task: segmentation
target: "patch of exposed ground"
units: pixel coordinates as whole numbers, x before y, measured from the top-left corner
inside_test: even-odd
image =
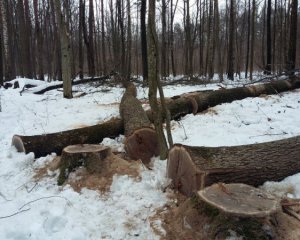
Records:
[[[112,154],[105,159],[105,163],[101,172],[99,173],[89,173],[85,167],[80,167],[71,172],[65,184],[69,184],[75,191],[80,192],[82,188],[86,188],[99,191],[103,193],[107,192],[110,188],[113,178],[114,174],[121,175],[127,175],[132,177],[136,179],[136,180],[140,180],[140,174],[141,162],[137,161],[130,160],[126,160],[122,158],[121,154],[118,155]],[[51,162],[47,163],[44,167],[36,169],[36,173],[34,177],[36,181],[44,177],[47,177],[49,171],[54,171],[59,169],[60,157],[55,157]]]

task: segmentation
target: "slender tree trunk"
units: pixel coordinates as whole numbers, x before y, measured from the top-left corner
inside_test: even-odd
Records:
[[[84,5],[83,0],[80,0],[79,3],[79,34],[78,41],[79,45],[78,54],[78,59],[79,75],[80,79],[83,79],[83,70],[84,64],[83,47],[83,25],[85,21],[84,20],[84,14],[83,12],[85,8],[84,9],[83,3]]]
[[[148,76],[148,63],[147,48],[147,44],[146,25],[146,20],[145,22],[146,14],[146,6],[147,0],[141,0],[141,12],[140,16],[141,20],[141,42],[142,58],[142,62],[143,78],[144,82],[147,82]]]
[[[236,31],[235,27],[236,25],[235,23],[236,19],[235,14],[236,16],[236,1],[234,0],[230,0],[230,14],[229,33],[229,37],[228,56],[228,68],[227,75],[230,80],[233,80],[234,78],[234,74],[235,56],[235,36]]]
[[[90,60],[88,61],[89,63],[89,75],[92,77],[96,76],[95,75],[95,66],[94,49],[94,11],[93,0],[90,0],[89,3],[89,17],[88,21],[89,29],[89,41],[88,39],[89,45],[89,54],[88,56]]]
[[[250,59],[250,80],[254,79],[253,78],[253,71],[254,53],[255,41],[256,35],[256,31],[255,27],[256,23],[255,18],[256,20],[256,5],[255,0],[252,0],[252,12],[251,29],[251,42]]]
[[[290,28],[289,45],[288,52],[288,56],[286,66],[287,71],[292,75],[295,68],[296,59],[296,55],[297,37],[297,16],[298,4],[298,0],[293,0],[291,1]]]
[[[247,18],[248,16],[247,21],[248,19],[247,24],[247,42],[246,57],[245,74],[245,78],[247,78],[248,74],[249,59],[250,49],[250,43],[251,27],[251,2],[252,1],[248,0],[248,13]],[[245,13],[246,11],[246,1],[245,3]]]
[[[25,70],[24,75],[29,78],[33,78],[35,75],[34,63],[35,61],[32,57],[33,48],[31,46],[31,36],[32,38],[31,29],[32,29],[31,24],[29,9],[29,5],[28,0],[24,0],[24,26],[25,28],[23,34],[24,32],[24,35],[22,39],[23,42],[24,40],[24,48],[25,46],[24,53],[24,57],[23,62]],[[22,5],[22,3],[19,4]]]
[[[130,81],[131,71],[131,59],[132,54],[131,50],[132,46],[132,41],[131,24],[131,13],[130,0],[127,0],[127,20],[128,18],[127,27],[127,58],[126,63],[127,61],[126,74],[126,81]]]
[[[101,35],[102,49],[102,53],[103,69],[103,74],[105,75],[107,72],[106,56],[106,52],[105,35],[104,18],[104,7],[103,0],[101,0]]]
[[[0,88],[3,85],[4,81],[4,72],[3,55],[3,48],[4,50],[3,43],[3,29],[2,14],[2,10],[3,4],[1,1],[0,8]],[[0,112],[1,110],[1,104],[0,106]]]
[[[272,1],[270,0],[268,0],[267,11],[267,60],[265,68],[265,74],[271,74],[272,58],[272,45],[271,28],[271,13]]]
[[[162,24],[161,41],[161,61],[160,59],[161,65],[161,75],[163,78],[166,77],[166,45],[167,47],[166,40],[166,4],[166,0],[162,0],[161,17]]]
[[[174,54],[174,25],[173,27],[174,21],[174,16],[176,11],[178,0],[176,0],[176,3],[173,11],[173,0],[171,0],[171,4],[170,15],[171,13],[170,19],[171,17],[170,26],[170,47],[171,61],[172,73],[175,78],[176,74],[175,59]]]
[[[154,123],[159,145],[160,153],[160,159],[166,159],[168,150],[167,143],[164,135],[162,121],[162,115],[161,110],[158,104],[157,97],[157,92],[159,76],[158,72],[159,64],[159,59],[158,43],[155,24],[155,6],[156,0],[149,0],[148,25],[148,61],[149,77],[148,81],[149,85],[149,100],[152,111],[153,111]]]
[[[217,57],[218,61],[217,62],[218,66],[217,66],[219,77],[220,82],[224,81],[223,80],[223,71],[222,58],[220,42],[220,28],[219,17],[219,13],[218,0],[214,0],[214,39],[215,45],[217,52]]]
[[[34,0],[33,3],[34,8],[35,24],[35,28],[36,44],[36,48],[38,53],[37,56],[37,66],[38,68],[37,73],[37,78],[41,80],[44,80],[44,72],[43,53],[43,35],[41,27],[39,13],[38,0]]]
[[[213,0],[209,0],[209,4],[208,23],[208,39],[207,37],[208,45],[207,56],[206,67],[206,71],[208,71],[208,78],[211,79],[213,78],[214,74],[214,63],[215,45],[215,33],[214,24],[213,4]]]
[[[55,11],[56,17],[58,25],[60,39],[62,63],[62,67],[63,89],[63,94],[64,98],[72,98],[72,86],[71,65],[71,48],[68,30],[64,19],[64,15],[62,13],[60,0],[56,0],[54,1]]]

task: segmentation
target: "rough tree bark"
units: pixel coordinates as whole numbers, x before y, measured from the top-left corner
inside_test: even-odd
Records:
[[[136,160],[141,159],[145,163],[149,163],[151,159],[155,154],[156,157],[159,153],[159,148],[156,133],[147,115],[138,99],[136,97],[136,87],[131,83],[129,83],[123,96],[120,105],[120,115],[123,121],[126,140],[125,141],[125,150],[130,158]]]
[[[121,119],[113,119],[98,125],[55,133],[46,134],[44,135],[26,136],[16,135],[13,137],[12,144],[16,147],[18,151],[27,153],[34,152],[36,157],[44,156],[53,152],[60,154],[63,148],[68,145],[84,143],[99,143],[106,137],[115,137],[123,133],[123,125]],[[284,91],[300,88],[300,81],[294,81],[278,81],[273,83],[263,84],[241,88],[229,89],[225,89],[207,92],[196,92],[174,97],[166,100],[166,104],[167,108],[170,112],[170,119],[177,119],[186,114],[200,112],[222,103],[243,99],[247,97],[256,97],[262,94],[277,94]],[[152,123],[154,119],[152,111],[147,111],[147,115]]]
[[[141,42],[142,58],[142,62],[143,78],[144,82],[147,82],[148,76],[148,69],[147,44],[146,24],[146,19],[145,21],[146,15],[146,10],[147,0],[141,0],[141,16],[140,14],[141,22]]]
[[[196,147],[181,145],[175,145],[169,152],[167,172],[168,177],[172,179],[175,187],[184,194],[190,196],[192,193],[212,184],[220,182],[227,183],[243,183],[255,186],[261,185],[266,181],[279,181],[286,177],[294,174],[300,171],[300,136],[281,140],[256,144],[227,147]]]

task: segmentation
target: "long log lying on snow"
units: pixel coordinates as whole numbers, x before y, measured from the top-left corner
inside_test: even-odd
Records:
[[[115,137],[124,132],[122,121],[121,119],[113,119],[98,125],[77,129],[55,133],[31,136],[25,136],[17,135],[13,137],[12,145],[16,146],[17,150],[25,153],[34,152],[36,157],[44,156],[53,152],[60,154],[63,148],[69,145],[84,143],[92,144],[101,142],[106,137]],[[248,97],[255,97],[264,94],[274,94],[295,89],[300,87],[300,79],[295,80],[288,80],[280,81],[241,88],[227,89],[205,92],[196,92],[173,97],[167,100],[167,106],[170,111],[171,119],[176,119],[187,114],[199,112],[222,103],[230,102]],[[151,111],[146,111],[149,118],[153,123],[153,117]]]
[[[223,103],[229,103],[236,100],[240,100],[249,97],[257,97],[263,94],[277,94],[281,92],[292,90],[300,87],[300,78],[296,78],[293,80],[281,80],[268,83],[264,84],[253,85],[245,87],[241,87],[229,89],[223,89],[212,91],[200,91],[184,94],[167,99],[167,106],[170,112],[172,119],[176,119],[187,114],[194,113],[194,114]],[[152,119],[151,115],[149,117],[151,121]]]
[[[226,147],[195,147],[183,145],[176,145],[169,151],[167,173],[168,177],[172,179],[175,187],[184,194],[190,196],[192,193],[212,184],[220,182],[227,183],[243,183],[255,186],[261,185],[266,181],[279,181],[286,177],[294,174],[300,171],[300,136],[290,138],[277,141],[256,144]]]
[[[12,141],[12,145],[16,147],[19,152],[26,152],[24,153],[34,152],[36,158],[55,152],[55,153],[60,154],[63,148],[69,145],[81,144],[85,143],[96,144],[100,143],[104,138],[109,137],[116,137],[123,132],[123,125],[121,119],[112,119],[108,121],[97,125],[71,130],[55,133],[45,134],[41,135],[29,136],[14,135]]]
[[[110,75],[104,75],[106,76],[83,79],[75,81],[72,82],[72,86],[75,85],[83,84],[87,83],[103,81],[107,80],[112,76]],[[38,91],[35,91],[34,94],[42,94],[48,91],[56,89],[63,88],[63,83],[59,83],[59,84],[49,86],[42,89]]]

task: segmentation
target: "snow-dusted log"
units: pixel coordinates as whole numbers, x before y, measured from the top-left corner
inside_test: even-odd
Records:
[[[76,167],[82,166],[86,167],[87,171],[90,173],[99,173],[105,168],[104,163],[105,165],[104,159],[111,155],[111,148],[102,145],[90,144],[79,144],[77,145],[71,145],[64,148],[62,152],[60,163],[60,174],[58,178],[58,185],[62,185],[68,177],[69,173],[73,171]]]
[[[153,155],[157,156],[159,153],[159,148],[156,133],[149,119],[140,102],[136,97],[136,88],[131,82],[127,87],[125,92],[121,100],[120,107],[120,115],[123,121],[126,140],[125,141],[125,149],[130,158],[136,160],[141,159],[144,163],[148,163]]]
[[[243,183],[255,186],[261,185],[266,181],[279,181],[286,177],[294,174],[300,172],[300,136],[290,138],[277,141],[256,144],[226,147],[195,147],[183,145],[176,145],[169,151],[167,173],[168,177],[172,179],[175,187],[184,194],[190,196],[192,193],[212,184],[220,182],[227,183]]]
[[[91,144],[97,144],[101,142],[104,138],[109,137],[116,137],[123,132],[123,125],[121,119],[112,119],[108,121],[97,125],[77,129],[54,133],[46,134],[32,136],[28,136],[14,135],[12,141],[12,145],[16,147],[19,152],[26,152],[24,153],[34,152],[36,158],[49,154],[53,152],[60,154],[63,148],[69,145],[88,143]]]
[[[280,199],[260,189],[244,184],[238,183],[228,184],[220,183],[216,183],[197,192],[199,198],[206,203],[228,215],[239,217],[255,217],[259,218],[263,217],[267,217],[276,212],[281,210]]]
[[[214,91],[196,92],[184,94],[167,99],[167,107],[170,111],[171,119],[176,119],[187,114],[200,112],[222,103],[230,102],[248,97],[255,97],[264,94],[277,94],[280,92],[292,90],[300,87],[300,81],[297,77],[296,80],[286,80],[246,87],[242,88],[224,89]],[[32,136],[25,136],[17,135],[13,137],[12,145],[16,146],[19,151],[27,153],[30,152],[34,152],[36,157],[43,156],[53,152],[60,154],[63,148],[68,145],[84,143],[88,143],[92,144],[101,142],[106,137],[115,137],[123,133],[123,125],[121,119],[112,119],[104,123],[93,126],[83,128],[48,134]],[[151,122],[153,122],[153,117],[151,112],[149,109],[146,113]]]

